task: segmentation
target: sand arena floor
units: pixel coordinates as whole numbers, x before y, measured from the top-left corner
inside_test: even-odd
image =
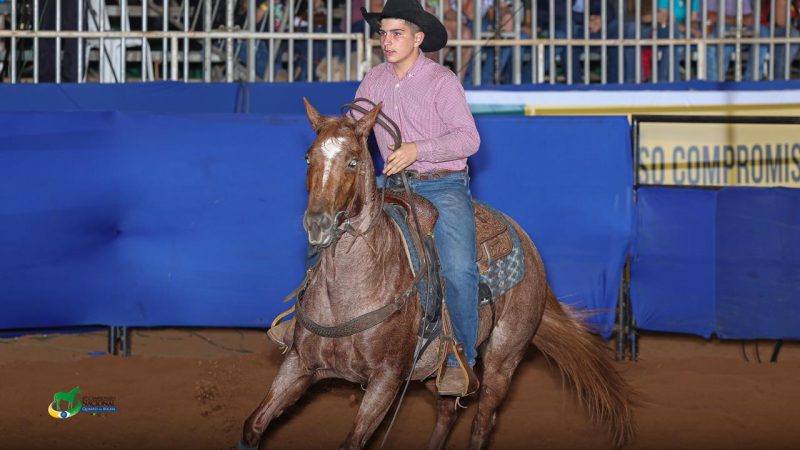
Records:
[[[132,356],[126,358],[103,355],[107,340],[104,332],[64,335],[34,335],[0,340],[0,449],[184,449],[229,449],[238,441],[243,421],[263,397],[283,357],[261,331],[206,329],[140,329],[132,331]],[[633,386],[643,393],[646,401],[637,411],[639,434],[631,449],[800,449],[800,343],[785,343],[777,364],[768,363],[773,342],[762,341],[758,349],[762,363],[756,362],[756,346],[751,342],[743,350],[740,342],[719,342],[684,336],[646,335],[641,338],[641,361],[616,364]],[[591,424],[553,368],[531,347],[517,372],[510,394],[499,414],[491,449],[600,449],[613,447],[603,430]],[[260,448],[297,449],[336,448],[348,433],[363,393],[358,386],[334,380],[316,385],[269,429]],[[424,448],[434,421],[433,398],[421,384],[411,387],[385,447],[393,449]],[[83,396],[113,397],[118,412],[98,415],[82,412],[67,420],[54,420],[46,411],[56,391],[68,391],[77,385]],[[462,412],[446,448],[466,448],[471,419],[476,409],[474,401]],[[386,428],[386,420],[369,445],[378,449]]]

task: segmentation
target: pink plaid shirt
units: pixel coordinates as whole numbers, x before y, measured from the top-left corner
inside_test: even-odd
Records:
[[[462,87],[457,76],[449,69],[429,59],[422,52],[404,78],[399,80],[390,63],[383,63],[373,68],[366,74],[357,91],[356,97],[364,97],[376,103],[383,102],[383,110],[400,128],[403,142],[415,142],[417,146],[417,161],[407,168],[421,172],[441,170],[460,170],[466,167],[467,157],[478,151],[480,139]],[[385,160],[391,152],[387,147],[394,142],[388,133],[377,123],[374,129],[381,154]]]

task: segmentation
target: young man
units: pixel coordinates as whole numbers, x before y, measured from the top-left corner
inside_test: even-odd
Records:
[[[476,259],[474,215],[467,168],[467,158],[479,149],[480,139],[458,76],[449,69],[426,57],[423,53],[439,51],[447,43],[447,30],[437,18],[423,9],[417,0],[389,0],[380,13],[364,13],[365,20],[380,34],[382,49],[386,62],[369,71],[359,86],[356,97],[364,97],[376,103],[383,102],[383,111],[399,125],[404,143],[395,149],[388,132],[380,127],[374,129],[380,151],[385,161],[383,176],[391,176],[406,170],[412,191],[429,199],[439,209],[439,219],[434,229],[444,278],[448,308],[457,340],[462,343],[470,367],[475,364],[478,317],[478,277]],[[467,392],[466,379],[452,356],[440,382],[440,395],[462,395]]]

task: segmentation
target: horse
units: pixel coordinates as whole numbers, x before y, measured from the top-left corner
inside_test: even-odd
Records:
[[[357,120],[351,116],[330,117],[322,115],[304,98],[308,120],[317,136],[306,153],[308,202],[303,221],[309,243],[320,251],[316,270],[306,280],[302,298],[303,316],[325,326],[342,324],[397,302],[415,281],[399,231],[382,208],[382,198],[366,141],[380,113],[380,104]],[[554,361],[594,420],[607,428],[615,444],[622,445],[634,437],[633,415],[636,394],[612,365],[611,351],[592,335],[577,313],[559,302],[547,284],[543,262],[533,242],[517,223],[506,217],[519,236],[526,270],[521,281],[496,299],[492,308],[481,306],[478,343],[482,369],[476,416],[473,420],[469,448],[487,448],[497,410],[506,396],[515,371],[531,342],[550,360]],[[344,379],[367,387],[353,426],[340,448],[363,449],[385,416],[407,378],[422,381],[432,378],[441,360],[433,344],[415,361],[422,314],[419,301],[406,301],[403,307],[371,328],[345,337],[323,337],[295,324],[286,333],[289,348],[267,395],[245,422],[239,448],[257,448],[268,425],[303,394],[313,383],[326,378]],[[427,448],[442,449],[458,414],[452,397],[437,397],[437,420]]]

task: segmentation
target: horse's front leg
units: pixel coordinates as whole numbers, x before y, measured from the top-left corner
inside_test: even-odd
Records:
[[[354,427],[341,447],[343,449],[363,449],[365,445],[385,416],[395,397],[403,381],[399,373],[386,371],[370,381],[367,390],[359,408]]]
[[[295,403],[314,381],[313,373],[308,371],[301,362],[297,353],[293,350],[287,355],[278,372],[267,395],[261,403],[245,422],[241,441],[238,447],[240,449],[257,449],[262,436],[270,422],[281,414],[288,407]]]

